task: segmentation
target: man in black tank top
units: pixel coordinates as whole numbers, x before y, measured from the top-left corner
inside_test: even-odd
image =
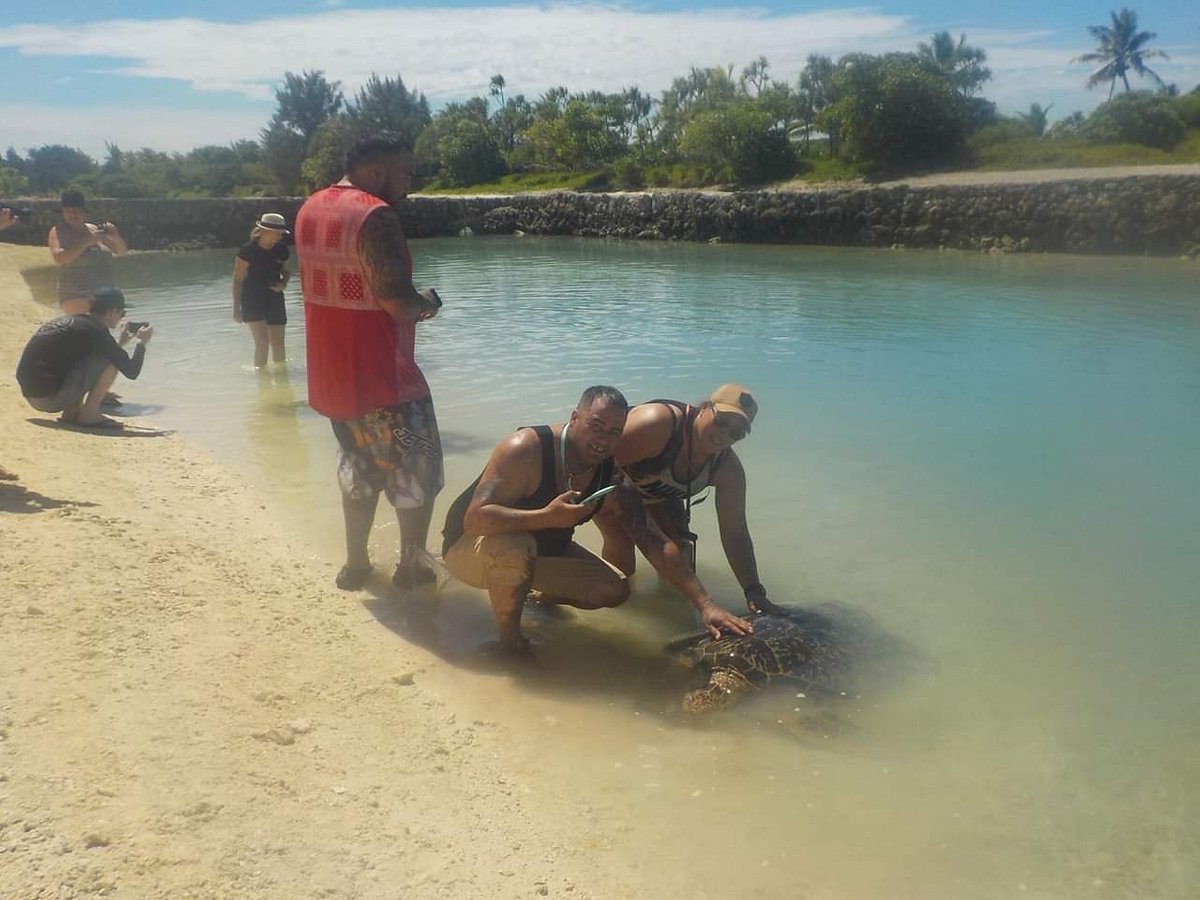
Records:
[[[617,389],[606,386],[588,387],[566,423],[521,428],[494,448],[480,477],[459,496],[448,511],[444,533],[443,560],[451,573],[466,584],[487,590],[503,647],[518,650],[528,647],[520,626],[524,601],[531,588],[541,591],[551,601],[589,610],[620,605],[629,597],[629,581],[621,572],[572,540],[574,528],[592,517],[604,500],[584,504],[579,502],[616,479],[611,453],[623,429],[628,410],[627,401]]]
[[[718,606],[677,554],[671,554],[672,543],[645,513],[638,493],[627,486],[594,503],[582,504],[578,501],[617,480],[612,454],[625,425],[629,405],[619,391],[603,385],[587,389],[565,424],[520,429],[495,447],[480,477],[459,496],[447,514],[442,557],[449,571],[466,584],[487,590],[503,646],[522,650],[528,645],[519,627],[523,605],[530,588],[542,592],[545,601],[589,609],[618,606],[630,597],[628,576],[572,540],[574,528],[611,507],[617,522],[629,522],[631,540],[666,578],[693,603],[706,627],[716,636],[721,629],[748,634],[752,626]]]
[[[712,486],[716,494],[716,507],[723,549],[751,612],[779,613],[759,579],[755,554],[746,519],[746,475],[733,445],[748,435],[759,407],[749,389],[730,383],[716,389],[704,403],[695,406],[672,400],[657,400],[637,405],[630,413],[614,458],[641,496],[647,513],[672,542],[667,554],[688,557],[688,543],[694,547],[695,535],[690,532],[690,499]],[[636,568],[635,544],[628,519],[619,519],[611,509],[597,516],[596,522],[604,537],[603,558],[631,576]],[[688,560],[688,568],[694,570],[694,561]]]

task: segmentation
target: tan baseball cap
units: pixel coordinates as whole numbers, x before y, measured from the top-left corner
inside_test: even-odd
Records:
[[[743,386],[735,384],[725,384],[718,388],[710,395],[709,400],[717,411],[727,413],[734,413],[742,416],[747,422],[747,434],[758,410],[758,404],[749,390]]]

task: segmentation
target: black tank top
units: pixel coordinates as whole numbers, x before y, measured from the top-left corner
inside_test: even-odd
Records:
[[[528,510],[541,509],[561,493],[557,484],[557,468],[554,436],[549,425],[529,426],[538,436],[541,450],[541,480],[534,493],[511,504],[512,508]],[[479,477],[455,500],[448,511],[443,532],[443,556],[463,535],[465,514],[480,480]],[[530,532],[536,541],[538,556],[563,556],[572,540],[575,527],[541,529]],[[610,457],[600,463],[592,480],[582,492],[585,496],[613,482],[614,460]],[[592,509],[578,524],[583,524],[593,517],[605,500],[592,504]]]

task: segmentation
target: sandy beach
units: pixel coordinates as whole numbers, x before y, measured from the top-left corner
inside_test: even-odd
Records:
[[[568,795],[509,762],[512,722],[463,715],[450,688],[468,677],[383,627],[359,595],[332,588],[334,565],[282,529],[255,488],[175,436],[137,437],[68,431],[29,421],[48,418],[24,404],[12,373],[25,340],[50,311],[34,302],[20,271],[47,264],[45,249],[0,244],[0,463],[20,480],[0,482],[0,686],[0,897],[9,898],[110,896],[191,898],[400,897],[619,897],[636,895],[613,855],[596,854],[595,822]],[[144,378],[153,378],[155,348],[151,344]]]

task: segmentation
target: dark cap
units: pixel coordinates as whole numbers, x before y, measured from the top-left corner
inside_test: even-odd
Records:
[[[90,305],[90,312],[96,315],[102,315],[112,309],[118,309],[123,313],[126,308],[126,302],[123,293],[118,289],[111,287],[102,287],[94,292]]]

